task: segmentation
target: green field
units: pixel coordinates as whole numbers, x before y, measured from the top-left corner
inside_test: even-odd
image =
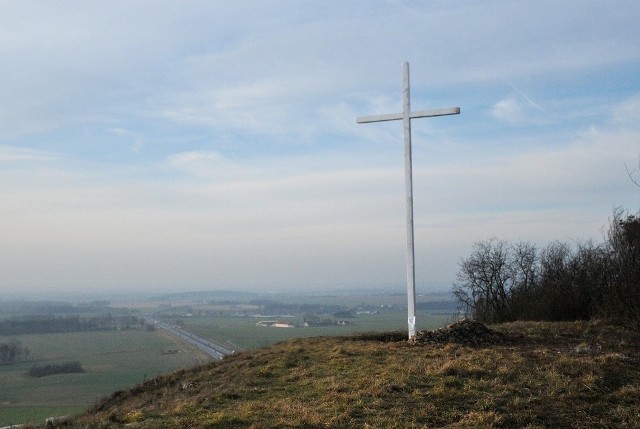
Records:
[[[103,332],[24,335],[16,337],[24,346],[30,349],[29,361],[0,367],[0,426],[30,422],[43,422],[43,417],[80,412],[100,398],[113,392],[140,383],[161,373],[166,373],[182,367],[190,367],[207,360],[205,356],[172,336],[161,331],[128,330]],[[79,360],[86,372],[81,374],[60,374],[37,378],[28,377],[26,373],[32,365],[60,363]],[[166,354],[166,350],[179,350],[180,353]],[[0,337],[0,342],[7,341],[12,337]]]
[[[268,345],[292,338],[344,335],[356,332],[406,330],[406,319],[407,315],[406,311],[384,311],[377,314],[363,314],[349,320],[354,324],[345,326],[335,326],[288,328],[273,328],[256,326],[257,322],[265,320],[266,318],[221,316],[180,318],[181,322],[184,329],[200,336],[214,340],[223,340],[231,343],[242,349],[252,349]],[[435,329],[453,321],[453,316],[448,314],[420,312],[417,315],[418,330]],[[302,318],[292,318],[290,319],[281,319],[294,323],[302,323]]]

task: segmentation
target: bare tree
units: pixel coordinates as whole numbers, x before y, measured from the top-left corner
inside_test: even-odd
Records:
[[[454,286],[453,292],[458,301],[463,304],[467,312],[472,314],[475,319],[489,323],[510,321],[510,296],[514,281],[513,273],[509,264],[507,242],[493,238],[487,241],[474,243],[472,254],[469,258],[461,261],[460,270],[457,276],[458,281]]]
[[[632,170],[631,171],[625,162],[625,168],[630,179],[636,186],[640,187],[640,155],[638,155],[638,164],[636,168]]]
[[[533,306],[531,301],[534,295],[540,273],[538,252],[536,247],[532,244],[524,242],[520,242],[510,247],[509,265],[513,274],[514,282],[511,292],[511,298],[514,317],[523,318],[532,318],[536,312],[535,306]]]
[[[607,292],[608,301],[604,303],[609,307],[608,316],[624,320],[640,326],[640,214],[624,214],[621,209],[616,209],[610,223],[610,228],[608,234],[608,248],[610,253],[611,277]]]
[[[615,320],[640,327],[640,213],[628,214],[617,208],[610,221],[607,242],[599,244],[590,241],[573,243],[553,242],[539,251],[530,243],[519,243],[512,245],[494,238],[474,244],[472,254],[460,262],[460,268],[453,290],[454,295],[469,315],[482,322],[497,323],[515,320],[587,320],[595,317]]]

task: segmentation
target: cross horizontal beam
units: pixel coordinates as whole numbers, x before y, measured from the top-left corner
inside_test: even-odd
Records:
[[[412,112],[409,113],[409,118],[433,117],[460,114],[460,107],[455,107],[453,108],[446,108]],[[357,123],[384,122],[382,121],[403,120],[403,113],[395,113],[393,114],[386,114],[369,116],[359,117],[356,120]]]

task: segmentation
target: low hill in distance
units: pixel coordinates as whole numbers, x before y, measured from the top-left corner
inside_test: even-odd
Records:
[[[640,335],[639,331],[600,322],[543,323],[519,322],[489,327],[471,323],[455,324],[438,332],[422,333],[415,344],[409,344],[402,333],[365,334],[343,337],[328,337],[292,340],[256,350],[239,353],[207,365],[155,378],[126,391],[119,391],[97,404],[88,412],[65,422],[65,427],[84,428],[313,428],[623,428],[640,427]]]

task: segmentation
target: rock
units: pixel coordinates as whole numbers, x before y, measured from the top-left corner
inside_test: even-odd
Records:
[[[66,426],[69,422],[70,420],[69,416],[53,416],[55,417],[50,417],[46,419],[45,424],[45,428],[50,429]]]

